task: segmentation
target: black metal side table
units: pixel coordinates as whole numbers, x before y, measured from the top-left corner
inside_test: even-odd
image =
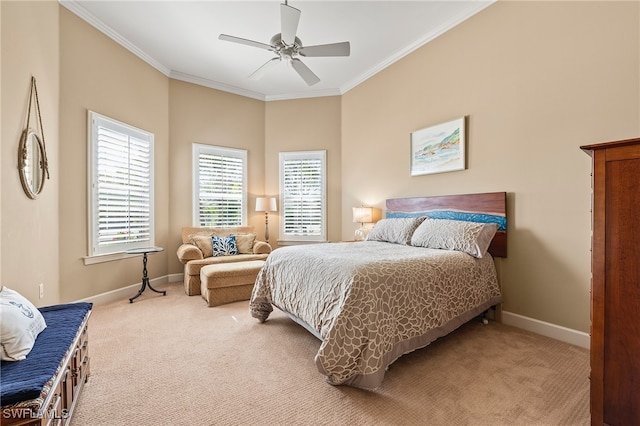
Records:
[[[155,292],[160,293],[164,296],[166,295],[166,291],[160,291],[155,289],[150,285],[150,281],[147,272],[147,259],[148,253],[153,253],[160,252],[164,250],[162,247],[147,247],[143,248],[139,248],[127,250],[124,252],[127,254],[143,254],[143,271],[142,284],[137,294],[133,297],[129,299],[131,303],[143,293],[146,287]]]

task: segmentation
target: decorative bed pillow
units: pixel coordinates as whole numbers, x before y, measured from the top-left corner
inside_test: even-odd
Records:
[[[199,235],[191,235],[190,240],[191,244],[195,245],[202,251],[204,259],[205,258],[213,256],[213,251],[212,240],[211,236]]]
[[[482,258],[485,254],[499,226],[494,223],[482,223],[443,219],[429,219],[422,222],[415,231],[411,239],[411,245],[421,247],[452,250],[463,252],[477,258]]]
[[[238,253],[243,254],[253,254],[253,246],[256,238],[256,234],[252,233],[248,234],[235,234]]]
[[[32,348],[38,335],[46,328],[46,323],[41,313],[31,302],[15,291],[3,286],[0,290],[0,342],[2,350],[0,354],[3,361],[17,361],[25,359]]]
[[[406,245],[410,244],[412,236],[417,227],[424,221],[426,217],[413,218],[390,218],[382,219],[376,223],[367,237],[367,241],[380,241]]]
[[[236,242],[236,237],[234,236],[219,237],[214,235],[210,238],[212,239],[213,253],[214,257],[220,256],[237,255],[239,254]]]

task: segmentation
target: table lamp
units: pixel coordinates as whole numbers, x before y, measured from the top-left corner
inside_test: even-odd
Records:
[[[361,224],[360,228],[355,231],[354,237],[355,241],[364,241],[368,233],[364,227],[364,223],[369,223],[373,222],[373,207],[353,207],[353,222]]]

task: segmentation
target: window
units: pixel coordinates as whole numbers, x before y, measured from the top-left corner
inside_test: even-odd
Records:
[[[128,249],[154,246],[153,176],[154,169],[153,160],[154,135],[150,133],[90,111],[88,115],[89,125],[89,221],[90,225],[89,240],[89,257],[122,252]]]
[[[227,148],[198,144],[193,144],[193,166],[194,176],[193,191],[193,225],[199,227],[217,227],[240,226],[246,223],[247,150]]]
[[[326,210],[325,206],[326,194],[325,176],[326,172],[326,151],[306,151],[302,152],[280,152],[280,193],[282,209],[280,216],[281,239],[285,241],[326,241]]]

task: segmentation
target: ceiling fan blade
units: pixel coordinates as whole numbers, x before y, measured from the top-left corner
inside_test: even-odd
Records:
[[[291,61],[292,66],[295,70],[309,86],[311,86],[319,82],[320,80],[302,61],[297,58],[293,58]]]
[[[253,80],[257,80],[261,78],[268,70],[272,68],[276,65],[281,61],[281,57],[275,57],[268,61],[255,71],[249,76],[249,79]]]
[[[267,50],[274,50],[273,46],[263,43],[251,40],[241,38],[224,34],[220,34],[218,38],[221,40],[226,41],[242,44],[259,48]]]
[[[281,39],[288,45],[293,45],[296,35],[298,25],[300,17],[301,11],[286,4],[281,4]]]
[[[327,44],[302,47],[298,49],[298,53],[303,56],[310,57],[318,57],[341,56],[350,56],[350,42],[341,42],[339,43]]]

